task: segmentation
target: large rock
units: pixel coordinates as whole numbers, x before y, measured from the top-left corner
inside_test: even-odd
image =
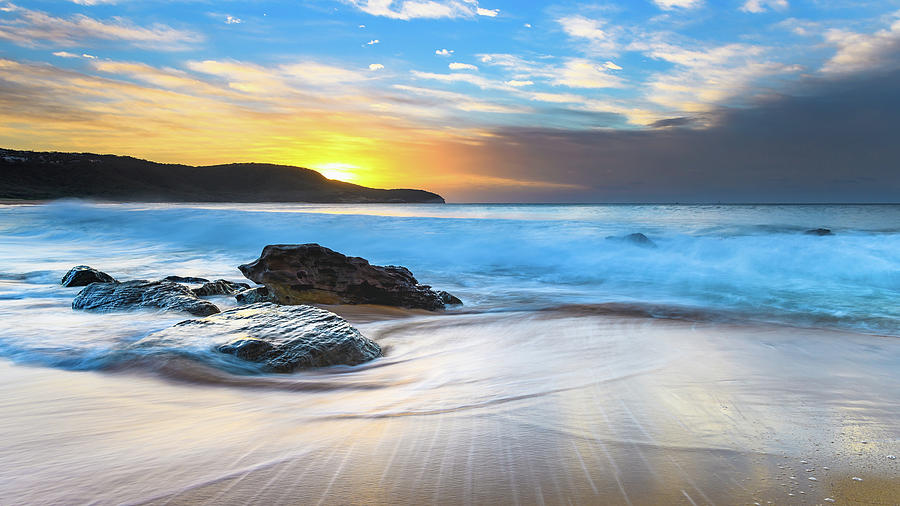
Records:
[[[220,279],[213,282],[206,282],[201,287],[190,290],[196,295],[201,296],[230,295],[234,295],[242,291],[249,289],[251,286],[245,283],[238,283]]]
[[[168,329],[152,334],[138,342],[135,346],[147,346],[188,348],[203,344],[222,353],[233,355],[240,359],[261,364],[264,371],[285,373],[304,368],[338,365],[357,365],[381,356],[382,352],[378,344],[368,339],[341,317],[326,310],[310,306],[283,306],[270,303],[258,303],[234,309],[201,319],[184,321]]]
[[[173,311],[184,311],[197,316],[206,316],[220,312],[219,308],[213,304],[196,296],[188,287],[174,282],[137,280],[121,283],[92,283],[78,293],[72,303],[73,309],[96,311],[116,311],[140,308],[149,308]]]
[[[79,265],[69,270],[61,280],[62,285],[68,287],[75,287],[86,286],[92,283],[116,283],[117,281],[111,276],[103,272],[84,265]]]
[[[445,303],[439,294],[426,285],[420,285],[410,271],[404,267],[392,266],[372,266],[367,260],[357,257],[349,257],[317,244],[297,245],[269,245],[264,248],[260,258],[251,263],[239,266],[242,273],[254,282],[265,285],[280,304],[301,304],[310,303],[333,304],[374,304],[433,310],[444,308]]]

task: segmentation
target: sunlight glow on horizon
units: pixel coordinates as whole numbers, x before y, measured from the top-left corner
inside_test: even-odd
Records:
[[[329,179],[355,183],[360,179],[357,171],[361,168],[355,165],[343,163],[327,163],[310,167]]]

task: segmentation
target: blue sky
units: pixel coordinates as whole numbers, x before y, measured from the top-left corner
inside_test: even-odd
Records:
[[[348,178],[394,183],[365,136],[417,160],[413,145],[452,141],[461,145],[481,145],[504,129],[556,129],[570,132],[716,128],[726,111],[751,108],[772,97],[802,95],[810,83],[832,81],[894,68],[900,52],[900,1],[780,0],[647,0],[624,2],[516,2],[501,0],[178,1],[174,0],[74,0],[70,1],[0,1],[0,78],[11,118],[0,137],[7,146],[52,149],[100,148],[171,161],[220,162],[221,144],[197,133],[191,148],[160,133],[167,126],[185,132],[198,122],[217,123],[230,146],[239,138],[248,144],[239,157],[308,165],[347,165]],[[110,125],[118,120],[158,125],[128,137]],[[275,135],[292,146],[290,153],[266,142]],[[502,177],[480,174],[483,185]],[[68,121],[46,113],[55,107]],[[210,144],[206,152],[195,145]]]

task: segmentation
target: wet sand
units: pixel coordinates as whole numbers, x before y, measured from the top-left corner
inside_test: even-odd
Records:
[[[900,455],[900,340],[895,338],[774,326],[747,326],[611,316],[572,311],[431,316],[417,315],[381,320],[360,309],[358,327],[388,350],[387,357],[367,366],[259,380],[193,383],[160,375],[163,371],[72,372],[0,362],[0,504],[86,503],[111,504],[415,504],[428,503],[577,504],[747,504],[900,504],[900,461],[888,457]]]

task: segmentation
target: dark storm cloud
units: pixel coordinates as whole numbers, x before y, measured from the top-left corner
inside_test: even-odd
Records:
[[[583,185],[591,190],[574,193],[535,189],[523,198],[531,201],[642,202],[900,202],[900,70],[831,80],[809,80],[797,86],[790,95],[766,98],[747,108],[722,110],[714,114],[714,126],[702,130],[683,127],[636,131],[576,131],[512,128],[498,131],[498,141],[482,148],[476,156],[498,176]],[[673,127],[690,123],[690,118],[673,118],[655,126]],[[470,200],[490,197],[473,195]]]

